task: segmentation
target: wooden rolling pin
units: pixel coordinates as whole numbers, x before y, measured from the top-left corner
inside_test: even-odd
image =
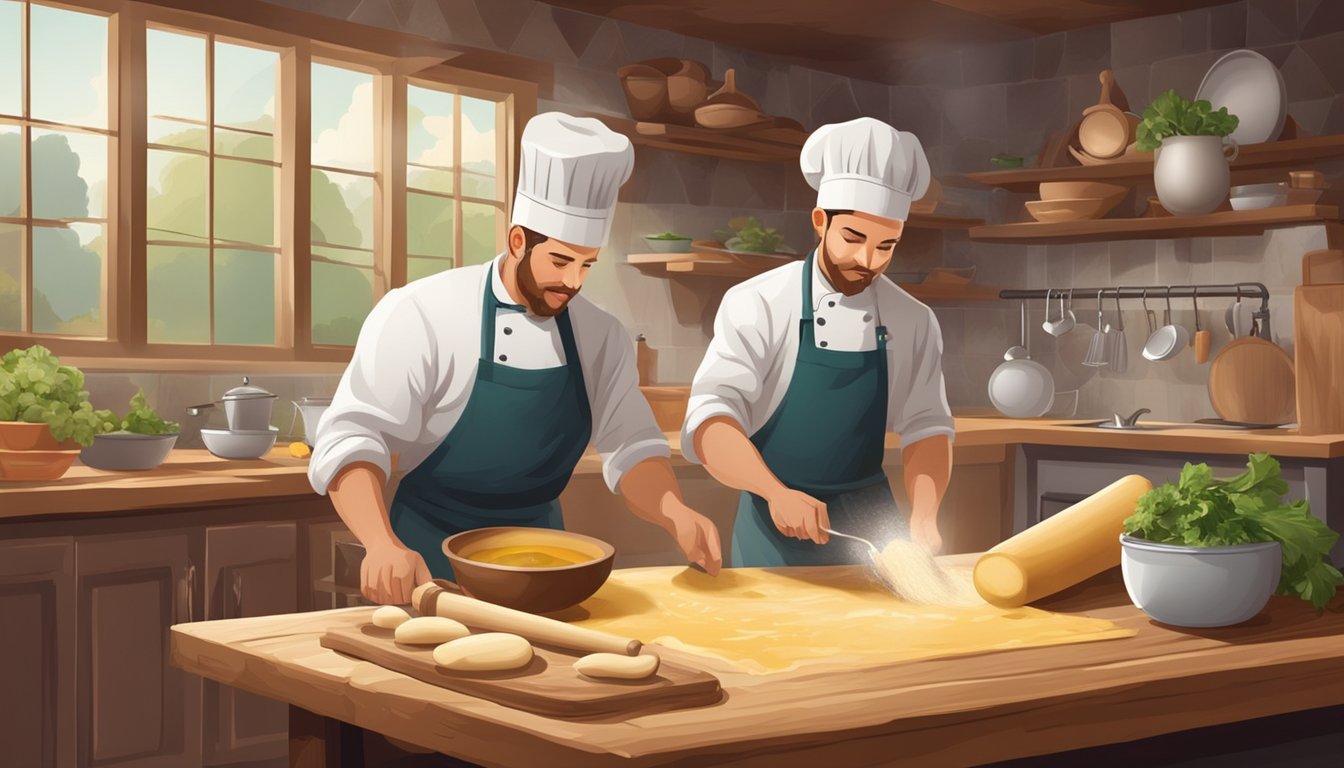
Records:
[[[1120,563],[1121,553],[1120,535],[1123,531],[1123,521],[1135,511],[1139,498],[1152,489],[1151,481],[1137,475],[1129,475],[992,548],[977,561],[973,573],[974,584],[981,597],[991,604],[1006,608],[1019,607],[1079,583]]]
[[[421,615],[428,616],[436,615],[456,620],[470,627],[519,635],[533,642],[592,653],[603,652],[632,656],[638,655],[643,647],[640,641],[572,625],[553,619],[497,605],[463,595],[431,580],[413,590],[412,604]]]

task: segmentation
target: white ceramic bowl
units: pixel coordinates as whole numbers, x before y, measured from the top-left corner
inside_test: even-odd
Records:
[[[152,469],[163,463],[169,455],[178,437],[177,433],[161,435],[144,435],[120,431],[95,436],[92,444],[82,449],[79,458],[84,465],[97,469],[115,471],[139,471]]]
[[[1276,183],[1253,184],[1230,187],[1229,200],[1231,207],[1235,210],[1247,210],[1283,206],[1287,204],[1288,194],[1288,185],[1282,182]]]
[[[1262,610],[1279,583],[1282,559],[1279,542],[1262,542],[1224,547],[1194,547],[1156,543],[1122,534],[1122,574],[1131,601],[1154,620],[1174,626],[1189,627],[1214,627],[1238,624],[1252,618]]]
[[[272,427],[268,430],[233,430],[204,428],[200,430],[202,440],[209,451],[216,456],[227,459],[256,459],[266,454],[276,444],[279,428]]]

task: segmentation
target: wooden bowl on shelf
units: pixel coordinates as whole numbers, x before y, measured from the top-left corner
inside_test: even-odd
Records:
[[[667,122],[675,115],[669,100],[669,77],[682,69],[682,60],[674,58],[661,58],[640,62],[622,67],[617,70],[632,116],[636,121]]]
[[[1097,219],[1103,217],[1119,201],[1113,201],[1106,198],[1084,198],[1080,199],[1062,199],[1029,201],[1025,204],[1028,212],[1036,221],[1048,223]]]
[[[669,112],[676,121],[683,124],[694,125],[695,108],[705,101],[708,90],[708,68],[700,62],[682,58],[680,70],[667,76],[667,97]]]
[[[1124,185],[1093,181],[1058,181],[1054,182],[1042,182],[1039,186],[1039,196],[1042,201],[1104,198],[1108,199],[1112,197],[1122,198],[1129,188]]]

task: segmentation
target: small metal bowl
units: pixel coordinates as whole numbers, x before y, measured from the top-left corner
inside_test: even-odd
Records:
[[[592,537],[567,531],[524,527],[491,527],[467,531],[445,538],[441,548],[453,567],[455,583],[469,596],[503,606],[533,613],[555,612],[577,605],[596,593],[609,577],[613,564],[615,548],[608,543]],[[591,557],[589,561],[572,565],[553,567],[527,567],[500,565],[471,560],[471,555],[489,548],[530,545],[553,546],[576,550]]]
[[[1121,534],[1123,580],[1132,602],[1156,621],[1178,627],[1215,627],[1239,624],[1252,618],[1262,610],[1278,585],[1282,562],[1281,547],[1277,541],[1252,543],[1225,547],[1199,547],[1163,544]]]

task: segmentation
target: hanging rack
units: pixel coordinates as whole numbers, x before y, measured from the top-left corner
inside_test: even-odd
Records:
[[[1167,285],[1072,288],[1071,290],[1081,295],[1097,294],[1122,300],[1142,298],[1145,291],[1165,296],[1169,288],[1171,298],[1194,298],[1197,292],[1199,298],[1237,297],[1260,300],[1260,307],[1253,313],[1259,337],[1271,340],[1269,301],[1271,293],[1262,282],[1239,282],[1231,284]],[[1052,287],[1045,289],[1004,289],[999,292],[999,298],[1007,300],[1028,300],[1044,298],[1048,292],[1055,293],[1062,289]]]

